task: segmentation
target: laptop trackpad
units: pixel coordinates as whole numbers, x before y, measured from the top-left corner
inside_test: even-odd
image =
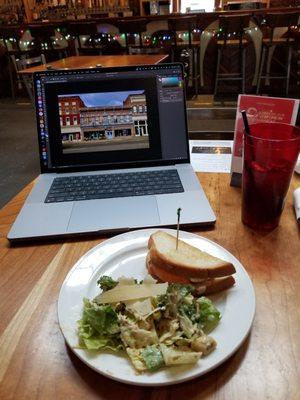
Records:
[[[159,224],[160,220],[155,196],[147,196],[139,197],[134,197],[118,198],[98,200],[80,201],[75,202],[67,232],[87,232],[103,230],[145,227]]]

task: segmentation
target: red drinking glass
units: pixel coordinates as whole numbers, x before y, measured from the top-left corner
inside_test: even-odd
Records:
[[[284,203],[298,156],[300,148],[300,128],[291,125],[279,123],[258,123],[250,126],[250,134],[244,133],[243,175],[242,186],[242,222],[252,228],[257,229],[272,229],[278,226]]]

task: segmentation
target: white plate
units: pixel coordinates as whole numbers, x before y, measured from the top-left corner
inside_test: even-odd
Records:
[[[148,238],[157,229],[146,229],[122,234],[105,241],[92,249],[81,258],[69,272],[61,288],[58,301],[58,316],[61,329],[67,343],[76,355],[91,368],[109,378],[129,384],[148,386],[157,386],[168,385],[183,382],[202,375],[215,368],[231,356],[240,346],[248,334],[253,321],[255,309],[255,294],[250,278],[240,262],[229,252],[217,244],[205,238],[189,233],[181,231],[179,237],[194,246],[211,254],[233,263],[236,269],[236,286],[218,295],[215,295],[213,299],[217,307],[221,312],[222,318],[218,326],[211,334],[216,340],[218,344],[216,350],[206,357],[199,360],[196,365],[182,366],[162,369],[154,373],[137,374],[124,354],[109,352],[92,354],[82,349],[78,349],[77,322],[81,317],[83,298],[93,298],[100,292],[96,282],[101,275],[109,275],[115,278],[122,276],[132,277],[143,280],[147,273],[145,265]],[[175,230],[166,229],[165,231],[177,235]]]

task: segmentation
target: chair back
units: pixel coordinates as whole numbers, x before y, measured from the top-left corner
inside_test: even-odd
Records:
[[[32,37],[36,39],[47,41],[49,41],[52,36],[55,36],[55,26],[51,24],[44,25],[42,24],[31,24],[27,26],[29,30]]]
[[[290,42],[293,38],[292,32],[292,28],[299,24],[300,12],[296,11],[297,12],[277,13],[269,13],[265,15],[261,25],[265,38],[266,36],[269,40],[269,44],[273,44],[275,29],[278,28],[287,28],[287,32],[284,36],[285,42]]]
[[[211,24],[218,19],[217,18],[214,14],[200,13],[202,14],[197,14],[196,23],[196,29],[203,31]]]
[[[96,38],[98,32],[97,29],[97,25],[95,21],[85,21],[81,22],[77,21],[78,22],[70,22],[68,25],[68,32],[72,37],[76,39],[76,51],[80,51],[84,49],[83,48],[87,47],[90,48],[94,48],[96,43],[95,40],[95,36]],[[83,40],[82,36],[86,36],[87,37],[85,42],[81,41]]]
[[[135,40],[131,40],[131,35],[137,34],[139,39],[139,47],[143,47],[142,33],[147,31],[147,19],[143,18],[139,19],[133,19],[119,20],[117,25],[119,29],[120,33],[125,34],[125,39],[127,51],[128,51],[130,45],[135,44]]]
[[[168,27],[170,32],[171,32],[175,39],[175,46],[177,43],[177,32],[187,31],[188,33],[188,41],[190,46],[192,42],[192,33],[195,28],[196,30],[197,22],[197,17],[195,16],[183,16],[181,17],[172,17],[168,19]]]
[[[20,49],[19,42],[22,36],[21,30],[19,26],[8,26],[10,25],[2,26],[0,24],[0,40],[2,39],[4,45],[8,51],[15,50],[20,51]],[[8,44],[9,41],[9,46]]]
[[[27,68],[38,65],[44,65],[46,64],[46,60],[44,54],[42,54],[39,56],[28,58],[16,59],[15,56],[12,56],[12,60],[15,66],[17,72],[18,72]]]
[[[158,30],[151,35],[151,47],[160,49],[164,53],[168,53],[170,52],[172,47],[175,43],[175,35],[171,32],[168,30]]]
[[[236,15],[219,15],[219,26],[218,39],[224,41],[224,45],[226,45],[226,42],[230,40],[238,40],[239,45],[242,45],[242,41],[245,36],[246,30],[249,26],[250,20],[250,14],[240,14]]]
[[[184,16],[180,17],[174,17],[168,18],[168,26],[170,30],[174,32],[183,31],[191,31],[196,28],[196,24],[197,18],[196,16]]]
[[[76,21],[78,22],[70,22],[68,25],[68,33],[78,38],[79,36],[84,35],[89,35],[89,36],[97,33],[97,25],[95,21],[86,21],[82,22]]]
[[[146,32],[147,28],[147,21],[144,17],[140,19],[134,19],[118,20],[118,23],[117,23],[120,33],[131,34],[141,34],[142,32]]]
[[[44,64],[45,65],[46,64],[46,60],[44,54],[40,55],[36,57],[28,58],[15,59],[17,58],[13,55],[12,54],[11,59],[16,71],[17,72],[33,66]],[[32,79],[28,78],[27,79],[23,73],[21,77],[17,73],[17,79],[21,86],[22,81],[27,91],[29,97],[32,103],[34,103],[34,92],[33,83]]]

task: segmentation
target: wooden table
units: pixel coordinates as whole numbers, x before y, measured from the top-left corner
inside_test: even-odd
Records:
[[[159,64],[167,59],[168,55],[164,54],[157,54],[153,55],[147,54],[142,54],[140,55],[110,55],[88,56],[75,56],[69,57],[48,63],[45,65],[41,65],[29,68],[24,69],[19,72],[21,75],[28,74],[30,75],[36,72],[44,71],[50,68],[55,69],[76,69],[96,67],[96,66],[109,67],[125,66],[144,65]]]
[[[244,226],[240,221],[241,190],[229,186],[229,174],[205,174],[198,175],[218,218],[214,229],[195,232],[216,242],[225,247],[241,261],[252,279],[255,288],[257,305],[255,318],[251,333],[239,350],[222,365],[200,378],[175,386],[154,389],[128,386],[103,377],[85,366],[66,346],[58,325],[56,309],[59,290],[68,271],[83,254],[104,239],[98,238],[51,243],[29,244],[25,246],[11,247],[5,237],[32,185],[26,188],[0,211],[0,399],[44,400],[91,399],[124,399],[138,400],[146,398],[156,400],[187,399],[244,400],[248,399],[295,400],[300,398],[300,341],[299,337],[300,315],[300,252],[299,239],[300,233],[293,210],[292,193],[295,188],[300,186],[300,177],[294,177],[279,227],[271,232],[259,233]]]

